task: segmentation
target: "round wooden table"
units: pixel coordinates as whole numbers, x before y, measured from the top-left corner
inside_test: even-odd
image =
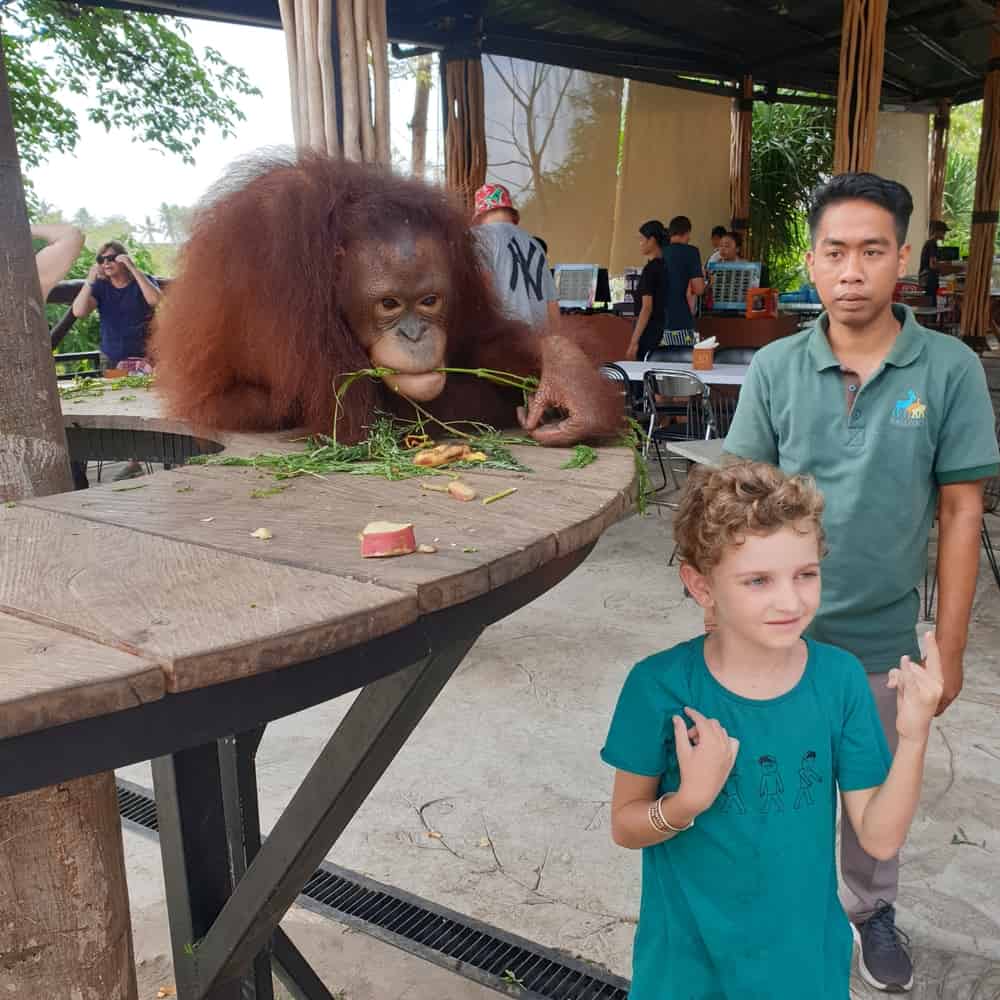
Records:
[[[463,472],[483,497],[516,485],[517,492],[487,507],[421,489],[420,480],[393,481],[346,475],[288,480],[286,490],[261,496],[275,480],[248,467],[184,466],[132,480],[0,507],[0,797],[152,758],[178,996],[184,1000],[239,998],[244,979],[269,980],[271,955],[307,980],[311,971],[277,924],[484,628],[550,589],[581,563],[603,531],[632,508],[636,487],[633,454],[626,448],[599,448],[598,461],[582,469],[562,469],[568,450],[518,447],[514,451],[531,473]],[[101,398],[63,402],[72,458],[79,460],[143,459],[175,463],[206,450],[242,455],[299,447],[292,434],[196,436],[181,422],[165,418],[149,390],[106,391]],[[267,722],[360,688],[356,700],[264,843],[260,839],[254,755]],[[437,546],[437,553],[376,560],[360,558],[358,532],[371,520],[414,522],[418,540]],[[262,526],[273,534],[269,541],[251,536]]]

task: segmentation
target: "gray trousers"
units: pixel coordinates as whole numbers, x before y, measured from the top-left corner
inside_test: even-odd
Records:
[[[879,861],[869,856],[861,847],[846,811],[842,810],[841,821],[841,867],[842,885],[840,896],[843,907],[852,922],[862,922],[872,914],[879,899],[893,904],[897,898],[899,861],[898,855],[887,861]],[[886,687],[887,673],[868,674],[868,679],[890,751],[895,754],[898,741],[896,726],[896,691]]]

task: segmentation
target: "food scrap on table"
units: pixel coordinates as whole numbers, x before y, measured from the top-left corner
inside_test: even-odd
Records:
[[[410,554],[418,551],[412,523],[405,524],[380,521],[367,524],[360,535],[361,547],[361,557],[366,558],[383,558]]]

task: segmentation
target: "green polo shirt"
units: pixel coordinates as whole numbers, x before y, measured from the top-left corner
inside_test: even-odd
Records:
[[[784,472],[812,474],[825,496],[824,526],[829,552],[823,564],[822,603],[810,633],[816,638],[854,652],[869,672],[884,672],[896,665],[902,654],[918,655],[916,628],[928,541],[940,485],[983,479],[999,473],[1000,463],[993,413],[982,363],[962,341],[921,327],[907,306],[892,306],[902,328],[886,360],[863,386],[839,365],[827,338],[828,318],[823,314],[808,331],[771,343],[754,356],[724,448],[728,454],[778,465]]]

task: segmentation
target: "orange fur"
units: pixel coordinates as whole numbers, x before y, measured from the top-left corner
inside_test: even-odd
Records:
[[[490,367],[526,374],[541,372],[543,336],[502,316],[462,215],[442,190],[382,170],[306,153],[293,160],[269,160],[231,174],[200,209],[180,259],[179,271],[155,317],[150,348],[156,367],[157,386],[170,413],[204,429],[260,430],[299,427],[322,433],[331,433],[336,377],[369,366],[369,359],[347,324],[343,305],[355,291],[348,286],[344,261],[358,242],[375,236],[389,240],[405,226],[416,235],[432,234],[447,252],[451,281],[450,310],[446,320],[449,366]],[[446,418],[473,418],[503,426],[514,424],[518,394],[499,391],[481,381],[452,377],[430,410]],[[406,413],[406,403],[367,380],[359,380],[347,390],[337,436],[346,441],[362,437],[376,407]],[[589,395],[603,391],[595,371]],[[564,347],[576,362],[576,347]]]

